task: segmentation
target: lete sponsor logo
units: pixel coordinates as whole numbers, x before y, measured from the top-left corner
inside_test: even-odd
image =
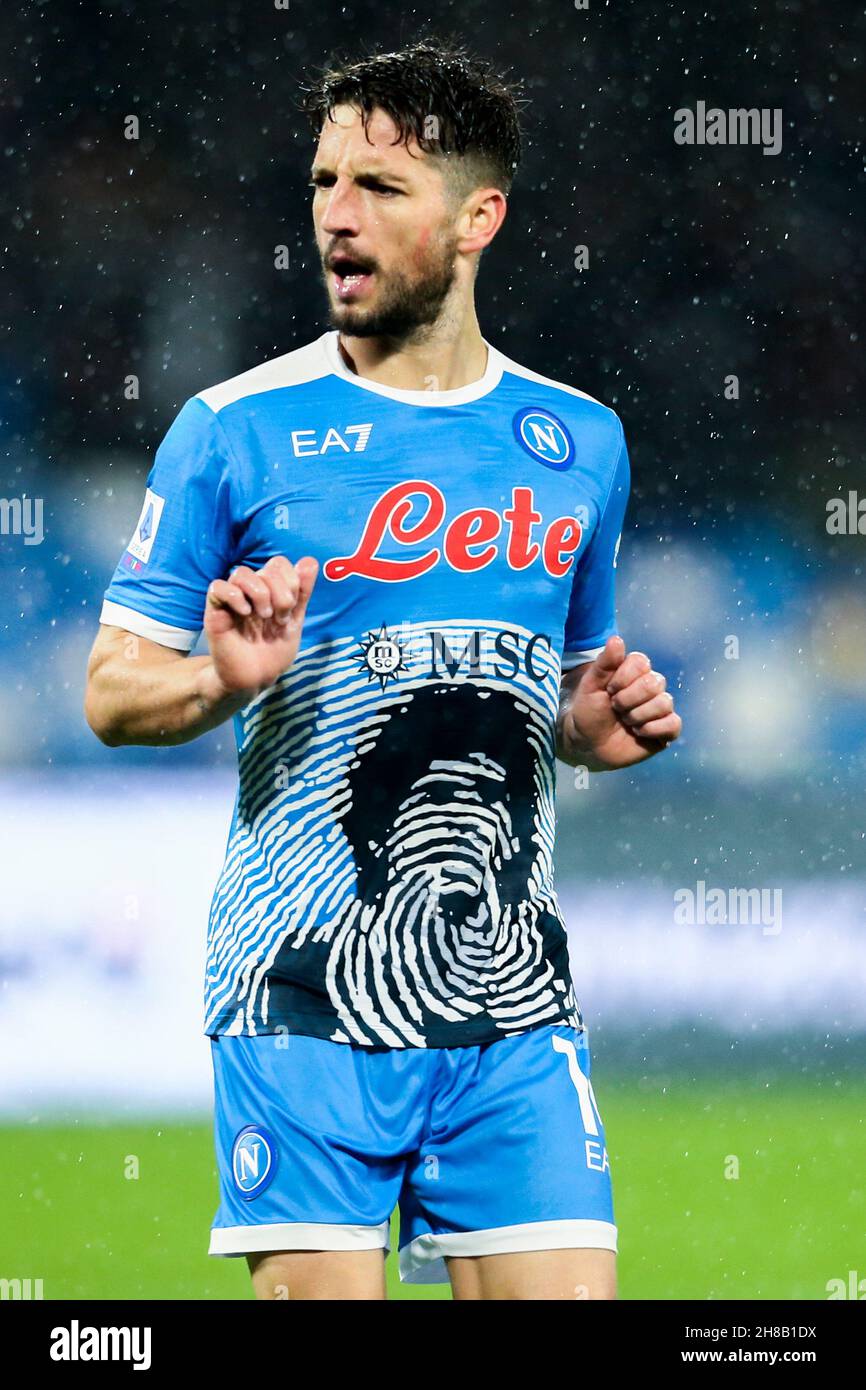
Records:
[[[487,507],[469,508],[446,522],[447,508],[444,493],[431,482],[415,479],[391,487],[372,505],[356,550],[350,555],[332,557],[322,567],[326,579],[340,581],[353,574],[392,583],[410,580],[429,572],[442,558],[452,569],[468,574],[492,564],[503,544],[508,565],[519,572],[540,561],[551,577],[564,577],[572,567],[582,536],[581,522],[575,515],[563,515],[550,522],[543,534],[534,535],[544,520],[535,507],[532,487],[514,487],[511,504],[500,512]],[[411,558],[392,558],[381,553],[384,546],[392,550],[394,543],[417,550]],[[421,509],[415,520],[410,520],[416,507]]]

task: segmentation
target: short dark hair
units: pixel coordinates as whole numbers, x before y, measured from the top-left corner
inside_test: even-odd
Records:
[[[457,41],[424,38],[398,52],[366,54],[360,58],[333,59],[312,84],[302,89],[301,104],[316,139],[337,105],[346,104],[359,109],[365,132],[375,107],[389,114],[399,131],[394,143],[407,144],[412,136],[425,153],[445,161],[444,172],[452,193],[461,201],[472,189],[490,184],[509,194],[521,155],[522,141],[518,110],[524,103],[518,81],[508,83],[487,60],[472,55]]]

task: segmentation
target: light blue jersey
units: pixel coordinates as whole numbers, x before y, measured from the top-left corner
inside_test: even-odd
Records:
[[[200,634],[208,585],[242,563],[258,569],[273,556],[315,556],[320,565],[295,666],[235,717],[240,781],[227,849],[209,920],[205,1031],[212,1035],[293,1032],[362,1046],[395,1048],[473,1046],[554,1023],[581,1028],[552,874],[555,769],[554,734],[561,671],[595,655],[616,628],[613,581],[628,489],[628,461],[621,423],[612,411],[580,392],[521,367],[489,345],[485,375],[468,386],[446,392],[396,390],[354,375],[342,359],[337,331],[199,394],[184,406],[157,453],[139,523],[107,591],[102,621],[187,652]]]

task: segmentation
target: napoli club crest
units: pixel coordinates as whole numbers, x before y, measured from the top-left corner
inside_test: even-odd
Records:
[[[235,1139],[232,1151],[232,1173],[236,1189],[243,1200],[251,1200],[261,1194],[269,1185],[275,1176],[277,1161],[276,1142],[267,1130],[257,1125],[248,1125],[239,1132]]]
[[[575,452],[573,439],[563,422],[548,410],[535,407],[526,407],[517,412],[513,421],[513,429],[516,440],[529,455],[549,468],[559,471],[567,470],[574,463]]]

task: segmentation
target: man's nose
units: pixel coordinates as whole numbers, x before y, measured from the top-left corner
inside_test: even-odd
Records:
[[[321,222],[321,229],[330,235],[350,234],[357,235],[360,230],[360,202],[357,191],[350,180],[337,179],[334,185],[328,190]]]

